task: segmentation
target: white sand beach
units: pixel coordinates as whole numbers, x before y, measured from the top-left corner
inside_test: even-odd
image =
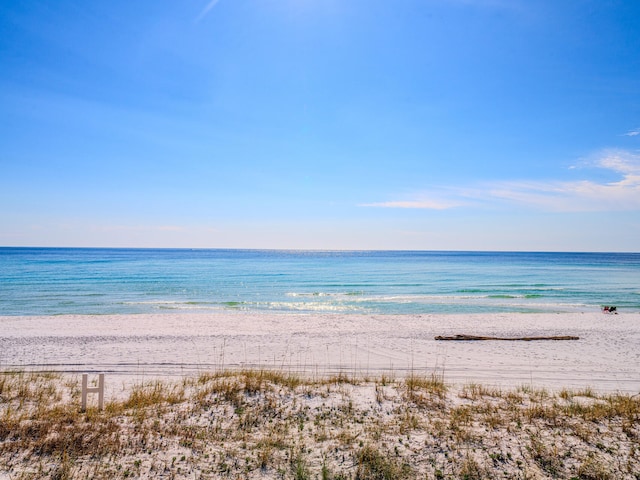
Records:
[[[248,478],[255,479],[296,478],[563,478],[636,479],[640,470],[638,411],[640,384],[640,314],[606,315],[602,313],[374,316],[224,312],[214,314],[0,317],[0,394],[4,428],[0,442],[0,478]],[[106,409],[97,413],[93,396],[86,414],[80,410],[80,372],[106,372]],[[573,335],[581,338],[574,341],[435,341],[434,336],[459,334],[513,337]]]
[[[5,369],[36,369],[72,372],[105,372],[119,380],[177,376],[224,368],[258,367],[317,375],[344,372],[361,376],[387,374],[402,376],[412,372],[443,374],[446,382],[459,384],[476,383],[508,387],[526,384],[548,388],[592,388],[599,391],[640,392],[640,313],[603,314],[599,313],[431,315],[361,315],[228,312],[202,314],[153,314],[133,315],[0,317],[0,368]],[[485,335],[507,337],[570,335],[581,337],[576,341],[463,341],[435,341],[434,336],[456,334]]]

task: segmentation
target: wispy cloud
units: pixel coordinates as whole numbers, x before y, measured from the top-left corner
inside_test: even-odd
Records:
[[[364,207],[396,208],[407,209],[418,209],[441,210],[445,210],[459,206],[462,204],[449,201],[432,200],[421,198],[422,199],[394,201],[381,202],[364,204],[358,205]]]
[[[632,130],[624,134],[623,135],[623,136],[627,136],[632,137],[640,135],[640,128],[637,128],[639,129]]]
[[[184,232],[188,230],[184,226],[176,225],[125,225],[119,224],[115,225],[111,224],[107,224],[103,225],[95,225],[91,226],[91,230],[96,231],[116,233],[119,232],[127,232],[131,233],[140,232],[148,233],[153,232]]]
[[[615,211],[631,211],[640,210],[640,154],[626,151],[611,151],[602,153],[587,164],[581,165],[581,169],[585,168],[606,170],[615,174],[619,178],[609,182],[602,182],[586,179],[571,181],[550,180],[546,181],[509,181],[489,182],[481,185],[461,186],[439,190],[448,193],[447,197],[440,196],[437,201],[424,199],[425,197],[364,204],[359,206],[393,208],[407,208],[439,210],[462,206],[472,206],[476,208],[497,208],[512,205],[545,211],[560,212]]]
[[[211,0],[203,9],[196,19],[195,20],[196,23],[201,21],[220,0]]]

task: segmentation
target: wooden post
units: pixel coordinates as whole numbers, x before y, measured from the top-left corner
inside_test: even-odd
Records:
[[[102,410],[104,406],[104,375],[102,372],[98,377],[98,386],[89,388],[88,385],[88,374],[82,374],[82,404],[81,409],[83,412],[86,411],[87,405],[87,393],[98,393],[98,406],[99,410]]]

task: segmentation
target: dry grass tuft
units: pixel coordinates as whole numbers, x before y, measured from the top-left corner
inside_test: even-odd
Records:
[[[579,466],[577,473],[580,480],[613,480],[615,477],[610,472],[610,467],[604,464],[604,462],[595,455],[590,455]]]
[[[413,470],[409,464],[400,461],[388,452],[384,452],[371,445],[366,445],[356,452],[355,457],[356,470],[355,477],[358,480],[400,480],[406,478],[413,478]]]
[[[404,380],[406,389],[405,396],[408,401],[420,407],[432,408],[435,407],[443,407],[446,396],[448,390],[442,375],[432,374],[429,376],[419,376],[413,373]]]

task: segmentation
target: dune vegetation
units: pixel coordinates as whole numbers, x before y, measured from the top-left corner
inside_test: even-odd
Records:
[[[507,390],[473,384],[458,386],[448,385],[440,375],[415,374],[404,377],[354,378],[346,374],[313,379],[281,371],[252,370],[226,370],[185,377],[179,381],[155,380],[133,385],[118,398],[108,399],[102,411],[91,405],[85,413],[80,410],[80,381],[77,375],[47,372],[7,371],[0,373],[0,479],[170,478],[297,479],[527,479],[558,478],[594,480],[640,479],[640,395],[600,394],[588,389],[551,391],[524,386]]]

